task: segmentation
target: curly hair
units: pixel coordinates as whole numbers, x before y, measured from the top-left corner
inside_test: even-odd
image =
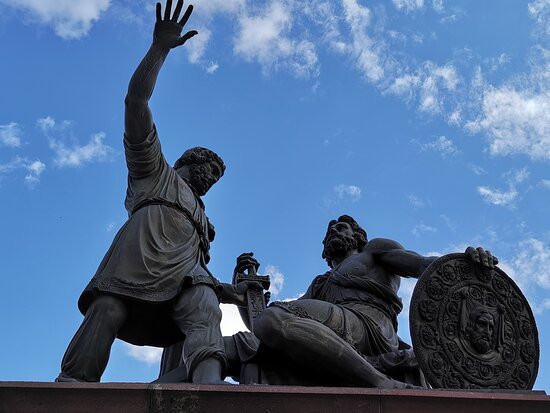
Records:
[[[328,236],[329,238],[330,228],[339,222],[343,222],[349,224],[353,231],[353,237],[357,243],[357,248],[361,251],[368,241],[367,234],[365,230],[357,223],[354,218],[348,215],[342,215],[336,220],[331,220],[328,225],[326,234],[323,240],[323,246],[325,246]],[[329,261],[325,253],[325,249],[323,249],[322,258],[327,260],[327,262]]]
[[[222,159],[216,153],[209,149],[202,147],[195,147],[185,151],[179,159],[175,163],[173,167],[177,169],[183,166],[188,165],[196,164],[198,165],[207,163],[212,161],[217,163],[221,166],[222,176],[226,168],[226,167]]]

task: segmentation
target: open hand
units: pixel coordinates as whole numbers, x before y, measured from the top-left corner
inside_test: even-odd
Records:
[[[475,248],[470,246],[466,249],[465,253],[475,262],[482,265],[483,267],[492,268],[499,263],[497,258],[493,256],[489,250],[486,250],[481,247]]]
[[[172,17],[170,17],[172,5],[172,0],[167,0],[163,19],[161,11],[162,7],[160,1],[156,5],[156,21],[153,36],[153,44],[160,46],[164,48],[171,49],[182,45],[189,39],[199,33],[195,30],[189,31],[182,36],[181,34],[184,26],[187,22],[193,10],[193,6],[189,4],[182,18],[178,21],[183,5],[183,0],[178,0],[177,4],[174,10]]]

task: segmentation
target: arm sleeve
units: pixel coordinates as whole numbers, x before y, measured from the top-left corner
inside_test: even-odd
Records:
[[[125,154],[129,176],[135,179],[139,179],[147,177],[156,173],[162,169],[166,162],[162,153],[160,142],[158,138],[156,127],[154,125],[152,130],[147,136],[144,141],[137,143],[131,143],[126,134],[124,137],[124,144]]]

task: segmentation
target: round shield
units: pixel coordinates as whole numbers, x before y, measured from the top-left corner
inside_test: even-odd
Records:
[[[499,268],[489,269],[475,263],[465,254],[456,253],[441,257],[432,263],[419,279],[413,293],[410,306],[410,331],[416,356],[429,384],[434,388],[475,389],[532,389],[538,372],[539,354],[538,332],[530,306],[517,285]]]

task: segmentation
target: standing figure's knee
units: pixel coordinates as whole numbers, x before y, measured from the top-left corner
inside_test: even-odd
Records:
[[[104,317],[110,319],[115,324],[123,324],[127,316],[127,309],[125,303],[119,298],[107,295],[101,295],[94,299],[87,312],[94,316]]]
[[[253,332],[263,343],[269,346],[276,346],[284,336],[284,320],[290,316],[287,312],[276,307],[270,307],[262,312],[254,322]]]

